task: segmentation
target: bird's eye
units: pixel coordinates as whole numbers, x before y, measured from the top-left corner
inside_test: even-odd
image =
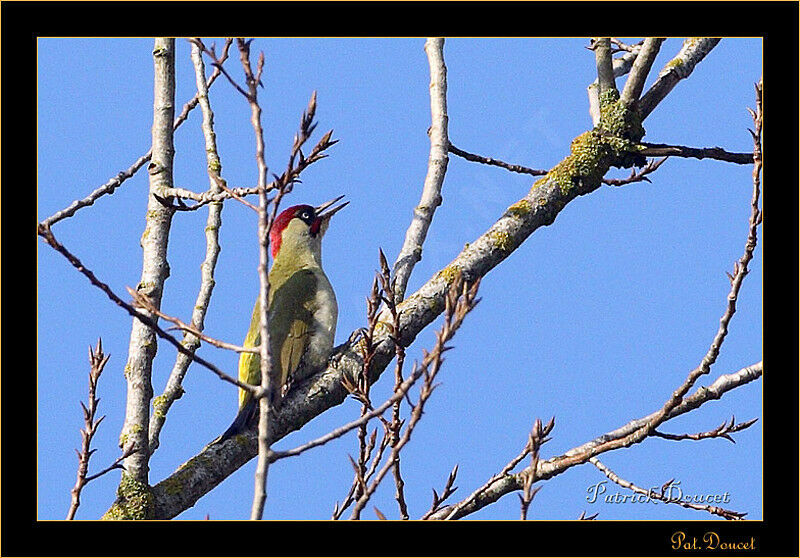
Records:
[[[301,218],[305,220],[309,219],[310,217],[310,213],[307,211],[303,211],[301,215]]]

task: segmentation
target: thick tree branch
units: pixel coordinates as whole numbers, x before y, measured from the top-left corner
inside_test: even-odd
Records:
[[[372,361],[370,381],[375,382],[395,355],[393,338],[406,346],[444,310],[446,295],[455,277],[461,275],[470,283],[488,273],[513,253],[524,240],[540,227],[550,225],[569,202],[600,187],[602,178],[612,165],[625,165],[624,155],[615,151],[616,142],[614,134],[623,133],[608,122],[604,133],[586,132],[574,141],[570,155],[534,184],[526,196],[513,205],[482,235],[466,246],[459,255],[398,306],[401,327],[394,337],[383,331],[375,335],[376,350]],[[256,455],[257,446],[253,432],[248,432],[234,440],[209,446],[153,488],[155,515],[160,518],[173,517],[190,506],[244,463]],[[357,343],[350,341],[335,349],[328,369],[296,384],[287,394],[280,411],[272,418],[267,439],[273,443],[333,406],[340,404],[348,394],[342,383],[347,376],[354,382],[362,365]],[[540,468],[562,471],[570,466],[569,459],[555,466],[540,461]],[[390,323],[389,311],[385,310],[381,320]]]
[[[172,186],[175,74],[175,39],[160,38],[156,39],[153,52],[154,66],[154,115],[152,131],[152,157],[148,169],[150,180],[145,230],[142,236],[143,259],[142,276],[136,290],[148,297],[156,307],[160,307],[164,284],[169,274],[169,267],[167,263],[167,247],[173,211],[163,207],[152,195]],[[139,320],[133,320],[128,359],[126,366],[127,392],[126,414],[120,440],[122,448],[133,442],[137,451],[126,459],[124,476],[128,476],[137,483],[147,486],[149,466],[149,410],[153,393],[151,381],[151,369],[156,350],[156,334],[152,329]]]
[[[572,162],[580,155],[573,153],[533,185],[526,196],[511,206],[489,230],[465,247],[455,259],[431,278],[415,293],[398,305],[401,327],[397,340],[407,347],[423,329],[444,311],[446,294],[459,272],[470,284],[486,274],[512,254],[521,243],[540,227],[550,225],[569,202],[600,187],[600,179],[615,161],[606,157],[587,163],[596,170],[587,176],[569,174]],[[154,487],[156,513],[159,518],[170,518],[189,506],[255,455],[255,443],[250,432],[246,442],[235,443],[230,440],[223,444],[208,447],[166,479]],[[305,380],[290,390],[283,402],[281,410],[274,418],[269,437],[273,443],[331,407],[340,404],[348,394],[341,383],[346,374],[355,380],[362,365],[357,343],[349,342],[334,350],[333,364],[325,371]],[[377,346],[371,369],[371,381],[375,381],[395,355],[393,342],[387,332],[381,332],[375,341]],[[391,323],[387,310],[381,320]],[[180,482],[182,490],[175,490],[175,482]]]

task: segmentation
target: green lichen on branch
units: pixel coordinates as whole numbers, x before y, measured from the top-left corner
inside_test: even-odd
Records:
[[[514,245],[513,237],[506,231],[499,231],[498,230],[490,232],[490,238],[495,246],[500,250],[504,252],[509,253],[513,251]]]
[[[528,199],[523,198],[509,207],[507,211],[509,214],[520,218],[525,216],[532,211],[532,207],[531,203]]]
[[[152,489],[147,485],[136,480],[127,474],[123,472],[120,484],[117,490],[117,499],[111,507],[102,517],[103,520],[140,520],[152,518],[153,512],[153,501]]]
[[[600,99],[601,118],[595,128],[576,137],[571,144],[570,154],[549,171],[539,182],[548,180],[557,183],[562,194],[567,195],[575,188],[579,188],[579,193],[590,191],[599,186],[602,178],[610,167],[629,168],[633,166],[643,166],[647,160],[639,151],[638,143],[645,133],[638,110],[624,105],[619,99],[619,92],[613,88],[602,92]]]

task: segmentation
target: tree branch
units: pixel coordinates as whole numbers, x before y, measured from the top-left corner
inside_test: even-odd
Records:
[[[621,94],[620,99],[624,105],[631,106],[638,100],[644,87],[645,81],[649,73],[653,63],[660,49],[661,43],[666,39],[662,38],[646,38],[638,55],[634,62],[624,88]]]
[[[629,72],[640,50],[641,45],[632,46],[630,51],[625,53],[620,57],[612,60],[612,70],[615,78],[624,75]],[[589,110],[592,121],[592,125],[595,126],[599,123],[600,117],[600,97],[599,84],[597,79],[587,87],[587,93],[589,101]]]
[[[620,477],[594,457],[588,461],[599,469],[603,474],[613,482],[624,488],[628,489],[636,493],[644,495],[651,499],[663,502],[676,504],[685,508],[708,512],[708,513],[722,517],[728,520],[741,520],[748,514],[725,509],[715,506],[696,504],[691,502],[687,502],[679,498],[671,497],[665,493],[671,485],[672,481],[667,482],[662,488],[661,493],[654,490],[646,490]]]
[[[404,242],[393,268],[396,283],[395,296],[398,303],[403,300],[411,273],[415,265],[421,258],[423,244],[436,209],[442,202],[441,192],[448,163],[448,120],[446,96],[447,92],[446,69],[443,56],[444,38],[428,38],[424,47],[427,55],[430,69],[430,86],[431,126],[429,130],[430,148],[427,173],[420,202],[414,210],[414,216],[406,234]]]
[[[535,480],[545,480],[561,474],[573,466],[587,462],[590,458],[610,450],[626,447],[644,440],[648,435],[650,423],[658,418],[660,410],[647,416],[630,422],[615,430],[598,437],[559,456],[539,461],[535,472],[528,468],[516,474],[496,475],[484,486],[479,495],[454,515],[454,519],[466,516],[493,503],[508,493],[523,490],[525,476],[535,473]],[[669,412],[666,421],[691,411],[710,401],[721,398],[726,392],[760,378],[763,373],[763,362],[759,362],[731,374],[720,376],[711,386],[698,388],[695,393],[686,398]],[[431,519],[445,519],[451,512],[454,506],[448,506],[431,516]]]
[[[640,149],[640,153],[647,157],[659,157],[672,156],[701,159],[707,158],[739,164],[753,164],[753,153],[741,153],[729,152],[719,147],[705,148],[695,148],[684,146],[641,142],[642,149]]]
[[[470,153],[462,150],[450,143],[448,147],[449,152],[470,161],[500,167],[515,173],[526,174],[534,176],[541,176],[547,174],[548,170],[534,169],[514,164],[510,164],[490,157],[486,157]]]
[[[155,42],[153,53],[155,81],[154,88],[154,114],[152,132],[152,157],[148,169],[150,180],[145,230],[142,236],[143,259],[142,274],[137,290],[148,297],[156,307],[160,307],[164,284],[169,274],[167,262],[167,246],[173,212],[163,207],[151,194],[172,186],[175,74],[175,39],[157,38]],[[126,475],[141,485],[148,485],[149,440],[148,436],[150,403],[153,396],[151,377],[152,362],[156,351],[156,335],[152,329],[139,320],[133,320],[128,359],[126,366],[127,392],[126,414],[121,436],[121,447],[133,443],[138,450],[124,461]]]
[[[379,332],[375,341],[377,346],[370,372],[370,381],[375,382],[395,355],[393,339],[406,346],[444,310],[446,295],[453,280],[459,273],[469,282],[484,276],[508,257],[531,234],[540,227],[550,225],[569,202],[600,187],[601,178],[616,161],[613,157],[603,157],[581,162],[580,168],[590,167],[592,172],[573,175],[570,171],[580,154],[573,153],[535,183],[526,196],[513,205],[481,236],[467,245],[453,261],[437,273],[416,292],[398,305],[401,327],[392,337],[386,332]],[[170,518],[190,506],[244,463],[256,455],[256,444],[251,432],[235,440],[209,446],[153,488],[154,504],[158,518]],[[335,349],[329,368],[298,383],[286,394],[280,412],[274,416],[268,439],[273,443],[333,406],[340,404],[349,394],[342,384],[343,377],[356,378],[361,367],[360,354],[356,342],[349,341]],[[388,322],[388,315],[382,321]]]
[[[595,38],[592,47],[594,51],[595,55],[597,74],[597,80],[599,87],[599,93],[601,94],[607,90],[616,89],[615,76],[613,70],[610,43],[610,38],[606,37]]]
[[[97,384],[110,355],[105,355],[102,350],[102,341],[98,339],[97,349],[93,350],[90,346],[89,351],[90,370],[89,375],[88,406],[81,403],[84,416],[84,428],[80,430],[82,441],[81,450],[78,454],[79,463],[76,482],[71,491],[71,504],[66,519],[73,520],[80,503],[80,496],[82,489],[91,478],[87,478],[89,461],[95,450],[91,450],[91,443],[99,425],[105,417],[95,420],[99,400],[96,396]]]
[[[720,38],[703,38],[693,37],[685,40],[680,51],[660,72],[656,80],[650,88],[641,98],[639,104],[641,119],[644,120],[669,93],[679,81],[686,78],[691,74],[695,67],[719,42]]]

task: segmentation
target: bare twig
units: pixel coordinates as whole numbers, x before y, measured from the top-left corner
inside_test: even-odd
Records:
[[[705,511],[711,514],[720,516],[728,520],[742,520],[747,514],[709,505],[697,504],[664,494],[672,481],[667,482],[662,488],[661,493],[654,490],[646,490],[620,477],[603,464],[596,458],[593,457],[588,461],[594,465],[608,478],[620,486],[639,494],[645,495],[650,499],[660,501],[666,503],[673,503],[685,508],[701,511]]]
[[[387,260],[382,250],[379,250],[379,257],[381,269],[378,278],[381,282],[384,302],[392,317],[392,333],[391,338],[394,343],[396,358],[394,391],[398,391],[403,382],[403,367],[405,359],[405,349],[397,335],[401,328],[399,316],[397,309],[397,296],[395,290],[396,281],[392,279]],[[404,493],[404,483],[401,472],[400,463],[400,452],[395,452],[393,456],[393,471],[396,489],[395,497],[398,504],[401,518],[405,520],[410,519]],[[391,444],[393,448],[398,445],[403,422],[400,417],[401,403],[399,399],[393,406],[391,419],[389,428],[391,440]]]
[[[539,451],[542,445],[548,440],[546,436],[552,429],[554,425],[554,418],[544,428],[541,421],[538,417],[529,436],[529,450],[531,457],[531,464],[528,469],[529,473],[523,476],[523,485],[522,494],[518,494],[520,500],[521,510],[521,520],[526,520],[529,508],[532,501],[535,496],[542,487],[532,488],[535,481],[535,471],[537,470],[539,459]]]
[[[443,55],[444,38],[428,38],[425,43],[425,51],[428,58],[430,73],[430,90],[431,126],[429,130],[430,148],[427,172],[420,201],[414,211],[414,217],[406,232],[405,239],[393,268],[393,274],[395,278],[395,296],[398,303],[403,300],[409,279],[415,265],[422,258],[422,247],[436,209],[442,202],[441,192],[448,163],[448,129],[446,68]]]
[[[638,52],[640,48],[644,41],[644,39],[633,45],[629,45],[623,42],[616,38],[612,37],[611,36],[610,41],[615,47],[615,49],[611,49],[615,52],[619,52],[623,51],[627,52],[632,53]]]
[[[247,187],[232,188],[227,188],[227,186],[220,192],[211,191],[211,190],[200,193],[182,188],[173,188],[165,190],[163,197],[158,196],[159,201],[177,211],[194,211],[210,203],[224,201],[230,199],[235,199],[240,200],[247,195],[254,195],[258,193],[258,187],[246,188]],[[187,206],[182,201],[184,198],[198,202],[195,205]],[[176,202],[175,204],[170,203],[169,198],[174,198]],[[253,205],[253,209],[258,210]]]
[[[354,397],[361,402],[361,418],[367,415],[372,408],[370,396],[369,368],[375,353],[375,347],[373,341],[375,330],[378,324],[378,313],[381,302],[381,295],[378,285],[378,277],[376,276],[373,281],[370,296],[366,298],[367,306],[367,327],[362,330],[359,345],[363,361],[354,384],[346,376],[343,380],[343,384]],[[356,468],[356,477],[350,491],[338,511],[344,511],[354,499],[360,497],[366,474],[367,463],[375,443],[376,429],[368,442],[367,435],[368,422],[364,421],[359,427],[358,433],[359,453],[358,462]]]
[[[265,151],[261,118],[262,110],[258,102],[257,91],[264,63],[263,51],[258,61],[257,74],[253,74],[250,59],[250,41],[236,39],[241,61],[245,73],[247,88],[245,95],[251,110],[251,123],[255,134],[259,195],[258,220],[259,255],[258,273],[260,282],[259,296],[260,310],[260,354],[261,392],[259,402],[258,437],[258,461],[255,476],[253,501],[251,511],[251,520],[262,519],[266,498],[267,478],[271,451],[268,439],[269,417],[274,399],[273,392],[281,387],[272,385],[268,319],[269,283],[268,272],[269,250],[269,233],[282,196],[282,190],[274,200],[272,215],[268,215],[268,207],[266,186],[268,169],[265,160]]]
[[[639,144],[641,148],[639,152],[644,156],[653,157],[672,156],[702,159],[707,158],[739,164],[753,164],[753,153],[741,153],[729,152],[719,147],[703,148],[696,148],[678,145],[661,144],[642,142]]]
[[[379,417],[389,408],[398,401],[402,400],[408,391],[425,372],[424,368],[420,367],[414,371],[414,373],[407,378],[396,392],[382,404],[357,419],[338,428],[316,439],[290,450],[276,451],[272,451],[271,461],[273,462],[279,459],[298,455],[308,450],[325,444],[334,439],[338,438],[351,431],[357,428],[374,418]],[[365,474],[365,479],[369,476]]]
[[[431,515],[439,510],[447,499],[454,494],[458,487],[453,486],[458,472],[458,465],[456,465],[449,475],[441,495],[439,495],[435,489],[432,489],[433,495],[433,499],[431,507],[420,519],[423,520],[428,519]]]
[[[150,299],[144,295],[129,287],[126,288],[133,300],[134,306],[145,310],[165,320],[175,324],[176,328],[192,335],[218,348],[229,350],[239,353],[249,353],[258,354],[260,349],[257,347],[246,347],[233,344],[213,338],[205,334],[194,325],[186,323],[176,317],[166,314],[155,307]]]
[[[470,288],[460,275],[454,281],[446,300],[446,304],[444,324],[437,334],[437,340],[431,353],[425,352],[421,364],[417,367],[412,375],[424,374],[424,381],[420,391],[419,399],[412,409],[410,418],[402,436],[392,448],[386,464],[375,474],[375,478],[369,485],[364,493],[355,504],[352,514],[350,519],[356,519],[382,480],[393,466],[395,457],[408,442],[415,427],[421,418],[424,406],[436,387],[434,381],[443,361],[443,353],[447,350],[446,343],[450,340],[461,325],[468,312],[472,310],[479,301],[476,297],[480,281],[475,281]]]
[[[462,150],[450,143],[448,147],[449,152],[470,161],[500,167],[515,173],[526,174],[534,176],[542,176],[547,174],[547,170],[529,168],[521,165],[507,163],[497,159],[482,156],[470,153]]]
[[[98,381],[110,356],[103,353],[101,340],[98,339],[97,347],[94,351],[90,346],[89,353],[90,370],[89,374],[88,405],[81,403],[84,419],[84,428],[80,430],[82,440],[81,451],[76,450],[79,460],[76,483],[71,491],[71,504],[66,519],[73,520],[80,503],[80,496],[82,489],[88,481],[87,477],[89,461],[95,450],[91,450],[91,443],[99,425],[105,417],[95,418],[99,400],[96,396]]]
[[[444,517],[438,517],[441,519],[456,519],[463,511],[474,503],[487,490],[495,483],[502,478],[507,477],[510,473],[526,456],[531,454],[534,448],[536,452],[534,465],[538,465],[538,449],[543,443],[547,441],[546,436],[551,432],[554,427],[555,421],[553,416],[546,426],[542,427],[540,419],[536,420],[529,439],[521,453],[510,461],[500,472],[493,476],[485,483],[456,505],[448,508]],[[528,481],[531,485],[535,480],[535,474],[536,468],[531,468],[532,474],[527,475],[531,479]]]
[[[648,425],[650,433],[666,419],[672,410],[677,406],[694,383],[700,376],[708,374],[719,354],[722,345],[727,335],[729,323],[736,311],[736,304],[741,286],[749,271],[748,267],[757,244],[757,231],[762,219],[762,213],[759,209],[760,185],[761,149],[760,139],[762,119],[761,86],[759,82],[756,86],[756,112],[751,111],[757,132],[752,132],[754,147],[753,193],[751,201],[751,212],[749,221],[748,234],[743,255],[734,265],[734,275],[729,275],[731,282],[731,288],[727,296],[727,302],[725,312],[721,318],[719,327],[709,349],[698,367],[693,370],[678,390],[674,392],[654,421]]]
[[[732,443],[736,442],[729,434],[746,429],[753,425],[759,419],[753,419],[740,423],[735,423],[735,418],[733,415],[729,422],[724,421],[721,425],[709,431],[692,434],[675,434],[663,433],[656,430],[653,431],[653,436],[675,441],[684,440],[700,440],[719,437],[724,438]]]
[[[634,169],[631,171],[631,175],[627,178],[623,179],[617,179],[603,178],[602,183],[613,186],[620,186],[641,181],[651,182],[647,176],[657,170],[669,157],[664,157],[658,160],[649,160],[647,164],[638,172]]]

